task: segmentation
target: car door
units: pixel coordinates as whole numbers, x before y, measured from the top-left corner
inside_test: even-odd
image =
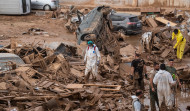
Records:
[[[45,4],[48,3],[49,0],[36,0],[37,5],[37,9],[43,9]]]

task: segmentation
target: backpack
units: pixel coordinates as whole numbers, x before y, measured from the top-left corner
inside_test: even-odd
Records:
[[[94,52],[96,48],[96,47],[95,45],[94,48]],[[89,45],[88,48],[87,50],[89,50]]]

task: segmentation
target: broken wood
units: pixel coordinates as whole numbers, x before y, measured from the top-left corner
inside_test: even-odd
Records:
[[[66,87],[66,88],[71,89],[78,89],[92,86],[96,86],[100,88],[101,90],[106,91],[119,91],[121,87],[121,85],[108,85],[94,84],[68,84]]]
[[[173,48],[166,48],[161,55],[162,59],[163,58],[167,57],[170,52],[172,49]]]
[[[149,26],[154,28],[158,26],[154,19],[150,18],[146,19],[146,21]]]
[[[169,22],[170,24],[170,26],[174,27],[174,26],[178,25],[177,24],[167,20],[165,18],[161,17],[155,17],[156,20],[167,25]]]

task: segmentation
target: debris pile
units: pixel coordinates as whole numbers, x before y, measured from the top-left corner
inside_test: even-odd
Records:
[[[0,85],[1,83],[0,92],[1,97],[0,100],[0,109],[7,110],[18,110],[16,111],[25,110],[66,110],[64,111],[74,110],[78,111],[79,110],[121,110],[130,111],[132,107],[131,104],[132,99],[130,98],[131,92],[128,88],[131,85],[128,83],[124,81],[126,80],[119,78],[113,78],[110,82],[110,79],[106,79],[100,84],[83,84],[83,72],[85,67],[83,63],[74,61],[74,59],[69,59],[72,61],[68,61],[63,55],[64,52],[60,53],[55,51],[61,47],[60,46],[55,50],[47,48],[43,48],[38,45],[26,45],[20,46],[16,43],[12,42],[12,44],[2,49],[10,50],[22,58],[26,64],[22,65],[18,68],[6,71],[1,72],[1,78]],[[107,72],[108,69],[118,75],[119,66],[114,66],[114,61],[112,57],[108,55],[102,65],[105,67],[111,67],[104,71]],[[121,84],[127,84],[121,88]],[[63,44],[60,45],[66,47],[67,45]],[[10,46],[16,44],[14,48]],[[82,59],[74,58],[77,60],[81,60]],[[112,66],[115,67],[113,71]],[[125,93],[127,89],[129,92]],[[120,85],[113,85],[118,84]]]

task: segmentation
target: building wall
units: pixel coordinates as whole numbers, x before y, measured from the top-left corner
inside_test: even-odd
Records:
[[[149,6],[166,7],[183,7],[183,8],[185,7],[190,8],[190,0],[60,0],[61,3],[71,4],[84,5],[104,5],[121,6],[143,6],[141,7]]]

